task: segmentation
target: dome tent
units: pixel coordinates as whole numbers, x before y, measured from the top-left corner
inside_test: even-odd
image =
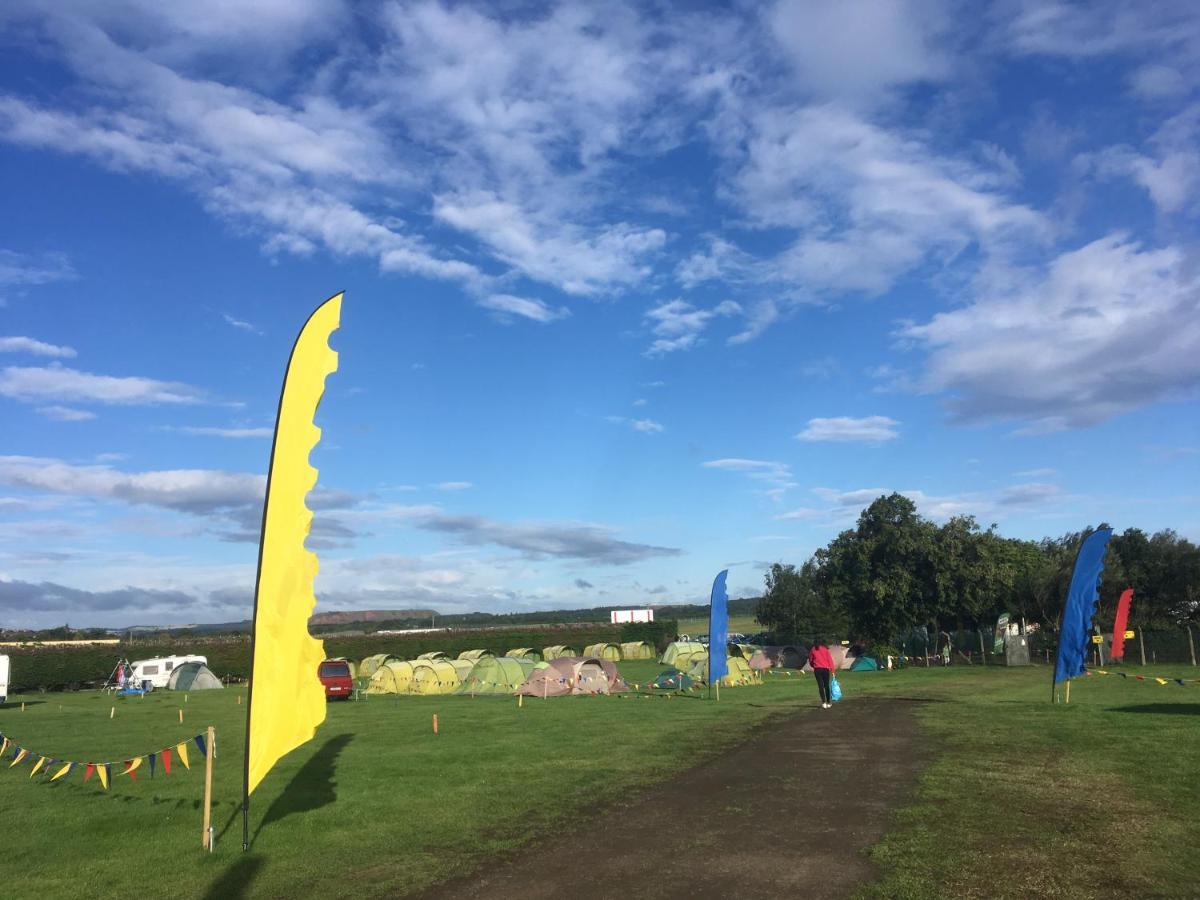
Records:
[[[841,670],[848,669],[854,660],[854,658],[849,656],[847,647],[835,643],[831,643],[826,646],[833,661],[835,670]],[[806,661],[802,669],[806,672],[811,672],[812,668]]]
[[[763,646],[762,651],[773,668],[785,668],[798,669],[805,667],[808,655],[808,650],[792,645]]]
[[[583,655],[611,661],[619,661],[622,659],[620,648],[617,644],[609,643],[596,643],[585,648]]]
[[[486,657],[493,657],[494,655],[490,650],[484,649],[473,649],[460,652],[457,658],[459,660],[464,660],[474,662]]]
[[[587,657],[561,657],[550,661],[543,668],[536,668],[517,690],[517,694],[545,698],[556,696],[587,694],[602,694],[624,691],[628,689],[611,661]]]
[[[459,669],[449,660],[440,660],[419,659],[412,661],[413,673],[408,693],[429,695],[454,693],[461,685],[462,681]]]
[[[541,661],[541,654],[532,648],[521,647],[508,650],[505,656],[512,658],[524,658],[529,659],[535,662]]]
[[[369,679],[381,665],[388,661],[402,661],[394,655],[383,653],[379,653],[364,658],[358,667],[357,672],[358,677]]]
[[[758,672],[750,668],[749,664],[742,657],[730,656],[727,660],[728,673],[719,680],[722,687],[730,687],[761,684],[761,677]],[[695,683],[707,685],[709,680],[708,675],[708,659],[707,655],[703,657],[694,657],[688,667],[687,674]]]
[[[678,641],[669,644],[659,661],[660,663],[682,669],[686,668],[692,658],[698,655],[707,655],[707,646],[699,642],[692,642]]]
[[[169,690],[177,690],[188,691],[214,689],[222,689],[223,685],[220,681],[205,664],[197,662],[188,662],[176,667],[171,675],[167,686]]]
[[[448,658],[445,652],[439,651],[433,651],[424,653],[418,655],[417,659],[433,660],[444,659]]]
[[[667,669],[660,673],[650,685],[651,689],[670,690],[690,690],[694,685],[694,681],[690,676],[676,669]]]
[[[568,646],[562,645],[552,645],[544,648],[542,656],[545,661],[549,661],[560,658],[566,658],[575,657],[578,655],[574,649]]]
[[[650,660],[655,658],[655,652],[653,647],[644,641],[635,641],[620,644],[621,656],[623,660]]]
[[[879,667],[877,661],[872,657],[863,655],[858,657],[850,666],[850,671],[878,671]]]
[[[392,660],[381,665],[370,678],[367,687],[367,694],[397,694],[406,693],[410,690],[413,674],[413,664],[408,661],[400,661]]]
[[[535,668],[535,662],[527,658],[501,657],[488,656],[475,663],[463,679],[459,692],[472,695],[483,694],[513,694],[528,678]]]

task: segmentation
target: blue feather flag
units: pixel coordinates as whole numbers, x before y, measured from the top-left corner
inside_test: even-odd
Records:
[[[1054,676],[1055,684],[1084,674],[1089,641],[1107,545],[1112,536],[1112,529],[1101,529],[1088,536],[1080,547],[1064,606]]]
[[[709,645],[709,681],[710,685],[715,683],[728,674],[727,652],[728,648],[728,623],[726,582],[728,570],[722,570],[713,582],[710,604]]]

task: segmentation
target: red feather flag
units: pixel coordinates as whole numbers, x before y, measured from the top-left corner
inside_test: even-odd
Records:
[[[1111,655],[1112,659],[1119,660],[1123,658],[1124,652],[1124,644],[1129,608],[1133,593],[1133,588],[1127,588],[1119,598],[1114,624]]]

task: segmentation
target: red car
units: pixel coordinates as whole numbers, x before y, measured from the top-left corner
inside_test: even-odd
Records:
[[[319,665],[318,674],[319,678],[324,686],[326,699],[350,699],[353,691],[353,684],[349,664],[343,660],[325,660]]]

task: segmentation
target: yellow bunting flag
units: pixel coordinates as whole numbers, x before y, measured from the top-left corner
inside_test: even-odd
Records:
[[[126,769],[120,774],[124,775],[128,775],[135,778],[137,777],[133,774],[143,762],[144,757],[138,757],[125,761]]]
[[[108,764],[98,764],[95,770],[104,789],[108,789]]]
[[[33,767],[30,773],[29,777],[32,778],[42,767],[46,761],[46,757],[40,757]]]
[[[1161,685],[1165,685],[1169,683],[1167,680],[1157,676],[1155,680]]]
[[[23,749],[19,749],[19,750],[12,763],[10,763],[10,768],[15,766],[21,762],[28,754],[28,750]]]
[[[50,780],[55,781],[63,777],[70,772],[74,765],[72,762],[68,762],[55,774],[54,774]]]
[[[304,500],[317,481],[317,471],[310,465],[309,455],[321,436],[313,421],[327,378],[337,367],[337,354],[327,345],[331,333],[339,327],[342,296],[339,292],[316,309],[301,330],[289,361],[282,390],[267,486],[255,597],[252,670],[248,715],[244,810],[249,796],[281,757],[311,739],[326,716],[325,694],[316,672],[325,655],[322,642],[310,637],[307,624],[315,605],[313,583],[319,565],[316,555],[303,546],[313,517]]]
[[[190,766],[188,756],[186,743],[181,743],[176,745],[175,750],[185,768],[190,770]]]
[[[5,738],[0,738],[0,756],[4,755],[7,751],[9,744],[9,739]]]

